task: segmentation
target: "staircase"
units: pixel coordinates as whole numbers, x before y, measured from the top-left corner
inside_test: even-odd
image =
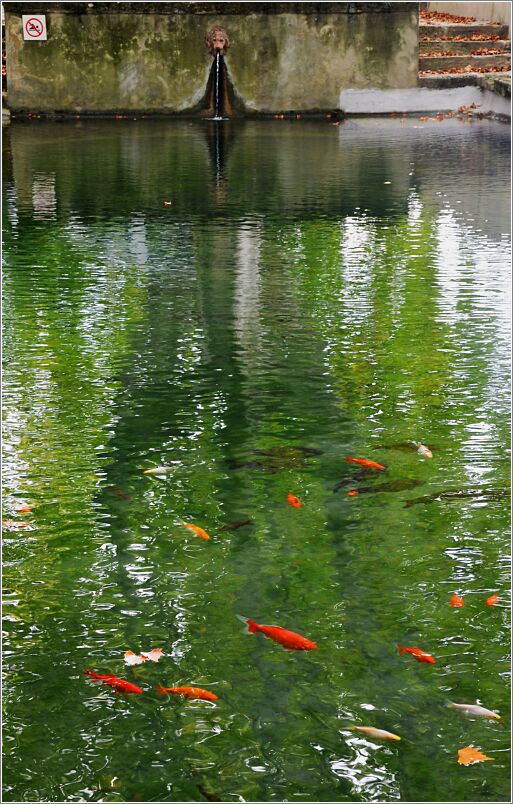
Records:
[[[421,10],[419,22],[419,78],[418,85],[422,87],[443,88],[487,83],[502,94],[510,96],[511,78],[511,43],[508,39],[508,26],[499,23],[483,22],[471,18]]]

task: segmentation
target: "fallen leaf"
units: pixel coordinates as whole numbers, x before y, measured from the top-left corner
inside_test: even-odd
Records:
[[[480,751],[475,748],[471,745],[466,747],[458,750],[458,764],[467,765],[489,760],[492,761],[495,759],[487,756]]]
[[[148,652],[141,651],[141,654],[144,658],[154,662],[158,662],[163,655],[163,650],[160,648],[155,648]]]
[[[140,664],[146,661],[146,657],[141,655],[137,655],[132,651],[130,650],[125,652],[124,657],[124,663],[130,666]]]

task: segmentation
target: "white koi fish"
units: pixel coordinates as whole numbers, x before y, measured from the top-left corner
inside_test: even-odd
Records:
[[[164,475],[172,471],[173,471],[173,467],[160,466],[145,470],[144,470],[143,474],[154,475]]]
[[[450,702],[447,705],[448,707],[462,712],[469,715],[478,716],[495,720],[501,720],[500,715],[479,705],[461,704]]]
[[[424,445],[419,442],[414,442],[417,447],[417,453],[427,458],[432,458],[433,456],[431,451],[428,447]]]

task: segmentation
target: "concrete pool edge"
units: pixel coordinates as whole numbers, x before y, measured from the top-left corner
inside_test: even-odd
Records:
[[[340,94],[340,108],[345,116],[362,115],[381,115],[393,113],[402,113],[415,114],[454,111],[460,107],[475,103],[481,113],[487,116],[493,116],[503,120],[511,121],[511,99],[482,86],[468,85],[467,86],[447,88],[443,89],[419,87],[404,89],[343,89]]]

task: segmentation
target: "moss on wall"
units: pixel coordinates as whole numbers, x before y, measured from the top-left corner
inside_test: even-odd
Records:
[[[406,8],[385,14],[365,13],[354,14],[248,13],[236,15],[181,14],[67,13],[46,10],[48,38],[45,42],[23,42],[20,12],[6,10],[6,32],[8,103],[11,109],[46,112],[93,113],[124,111],[166,113],[186,113],[195,110],[204,93],[212,60],[204,45],[204,33],[216,24],[227,28],[232,44],[225,60],[237,94],[249,112],[305,111],[337,108],[342,88],[400,88],[416,85],[418,56],[417,13],[408,3]]]

